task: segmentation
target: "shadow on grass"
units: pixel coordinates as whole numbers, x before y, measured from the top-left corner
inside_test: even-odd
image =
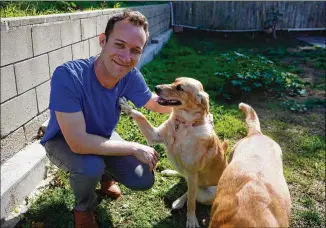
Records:
[[[14,228],[39,228],[43,227],[50,228],[74,228],[74,218],[73,211],[70,198],[67,200],[59,194],[53,193],[52,195],[50,194],[45,200],[39,199],[37,208],[32,206],[24,216],[24,217]],[[109,228],[113,227],[112,219],[109,213],[103,208],[97,207],[96,212],[99,227],[104,228]],[[69,194],[71,197],[72,193],[71,190],[65,190],[66,198]],[[105,198],[97,193],[98,195],[98,201],[99,203]],[[55,188],[53,192],[54,192],[58,189]]]
[[[67,208],[66,204],[64,203],[56,203],[51,205],[49,204],[46,206],[39,209],[41,210],[34,209],[30,209],[27,213],[28,219],[23,219],[14,227],[17,228],[38,227],[57,228],[61,228],[74,227],[73,217],[73,213],[71,209]]]
[[[153,225],[153,228],[180,228],[185,227],[186,225],[187,208],[186,203],[183,208],[176,210],[172,210],[172,205],[173,201],[174,201],[183,195],[187,190],[187,185],[184,179],[182,177],[179,182],[171,188],[169,190],[165,195],[164,198],[165,206],[170,209],[171,209],[171,216],[167,217],[164,219],[160,220],[157,224]],[[210,210],[211,206],[207,206],[199,203],[196,203],[196,214],[200,227],[208,227]]]

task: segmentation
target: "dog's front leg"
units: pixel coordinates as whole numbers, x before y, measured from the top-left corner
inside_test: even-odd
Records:
[[[136,122],[142,133],[146,139],[148,145],[158,144],[163,142],[159,134],[159,130],[151,125],[146,118],[142,113],[138,111],[133,109],[127,102],[127,100],[123,97],[119,99],[119,103],[121,110],[132,117]]]
[[[196,173],[189,173],[187,177],[187,183],[188,189],[187,193],[188,197],[187,206],[187,228],[192,228],[199,227],[199,225],[198,221],[196,217],[195,211],[196,207],[196,199],[198,180],[198,174]]]

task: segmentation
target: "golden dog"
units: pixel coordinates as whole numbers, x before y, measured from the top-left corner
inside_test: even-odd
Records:
[[[177,209],[182,208],[187,201],[187,227],[199,227],[195,212],[196,200],[204,204],[211,205],[214,199],[217,185],[221,175],[227,164],[225,153],[227,146],[226,142],[221,143],[214,131],[212,115],[209,112],[209,98],[208,93],[204,92],[202,84],[198,81],[194,79],[182,77],[183,78],[177,78],[173,84],[160,85],[155,88],[156,92],[159,97],[158,102],[159,104],[173,107],[173,111],[170,116],[170,118],[157,128],[154,128],[148,121],[143,114],[131,108],[122,97],[119,102],[122,111],[130,115],[137,123],[148,144],[164,143],[167,149],[167,156],[174,167],[186,180],[188,189],[185,194],[173,202],[172,208]]]
[[[248,133],[246,137],[237,142],[231,155],[231,162],[225,170],[220,179],[214,202],[212,208],[211,215],[210,228],[225,227],[288,227],[290,218],[291,202],[289,190],[283,174],[282,158],[282,151],[279,145],[270,138],[262,134],[260,128],[260,123],[256,113],[249,105],[240,102],[239,107],[246,115],[246,122],[248,126]]]

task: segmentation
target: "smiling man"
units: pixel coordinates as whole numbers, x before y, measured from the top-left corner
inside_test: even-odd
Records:
[[[99,56],[86,59],[81,59],[68,62],[56,68],[51,80],[51,88],[49,108],[51,113],[48,128],[41,142],[45,147],[49,159],[57,166],[70,173],[70,184],[75,196],[74,216],[75,222],[75,227],[85,227],[89,228],[98,227],[94,217],[94,210],[97,204],[97,198],[94,190],[98,182],[101,182],[101,192],[113,198],[119,198],[121,193],[116,181],[131,189],[138,190],[143,190],[151,188],[154,182],[153,170],[158,160],[158,154],[153,148],[134,142],[124,141],[114,130],[120,117],[120,110],[118,106],[118,97],[125,97],[139,107],[143,106],[148,109],[156,112],[167,113],[172,111],[169,107],[161,106],[156,102],[156,95],[152,94],[147,86],[141,73],[135,67],[139,60],[149,36],[148,31],[148,23],[144,15],[136,11],[126,11],[115,15],[109,19],[104,33],[100,34],[99,41],[102,50]]]

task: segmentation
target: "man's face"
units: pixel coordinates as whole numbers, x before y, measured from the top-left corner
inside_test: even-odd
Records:
[[[105,41],[105,35],[104,38],[100,38],[100,43],[102,50],[100,57],[106,69],[108,77],[113,78],[118,80],[123,77],[138,63],[146,41],[146,34],[143,28],[138,26],[134,26],[126,20],[122,20],[117,22],[114,26],[112,33],[109,36],[107,41]]]

